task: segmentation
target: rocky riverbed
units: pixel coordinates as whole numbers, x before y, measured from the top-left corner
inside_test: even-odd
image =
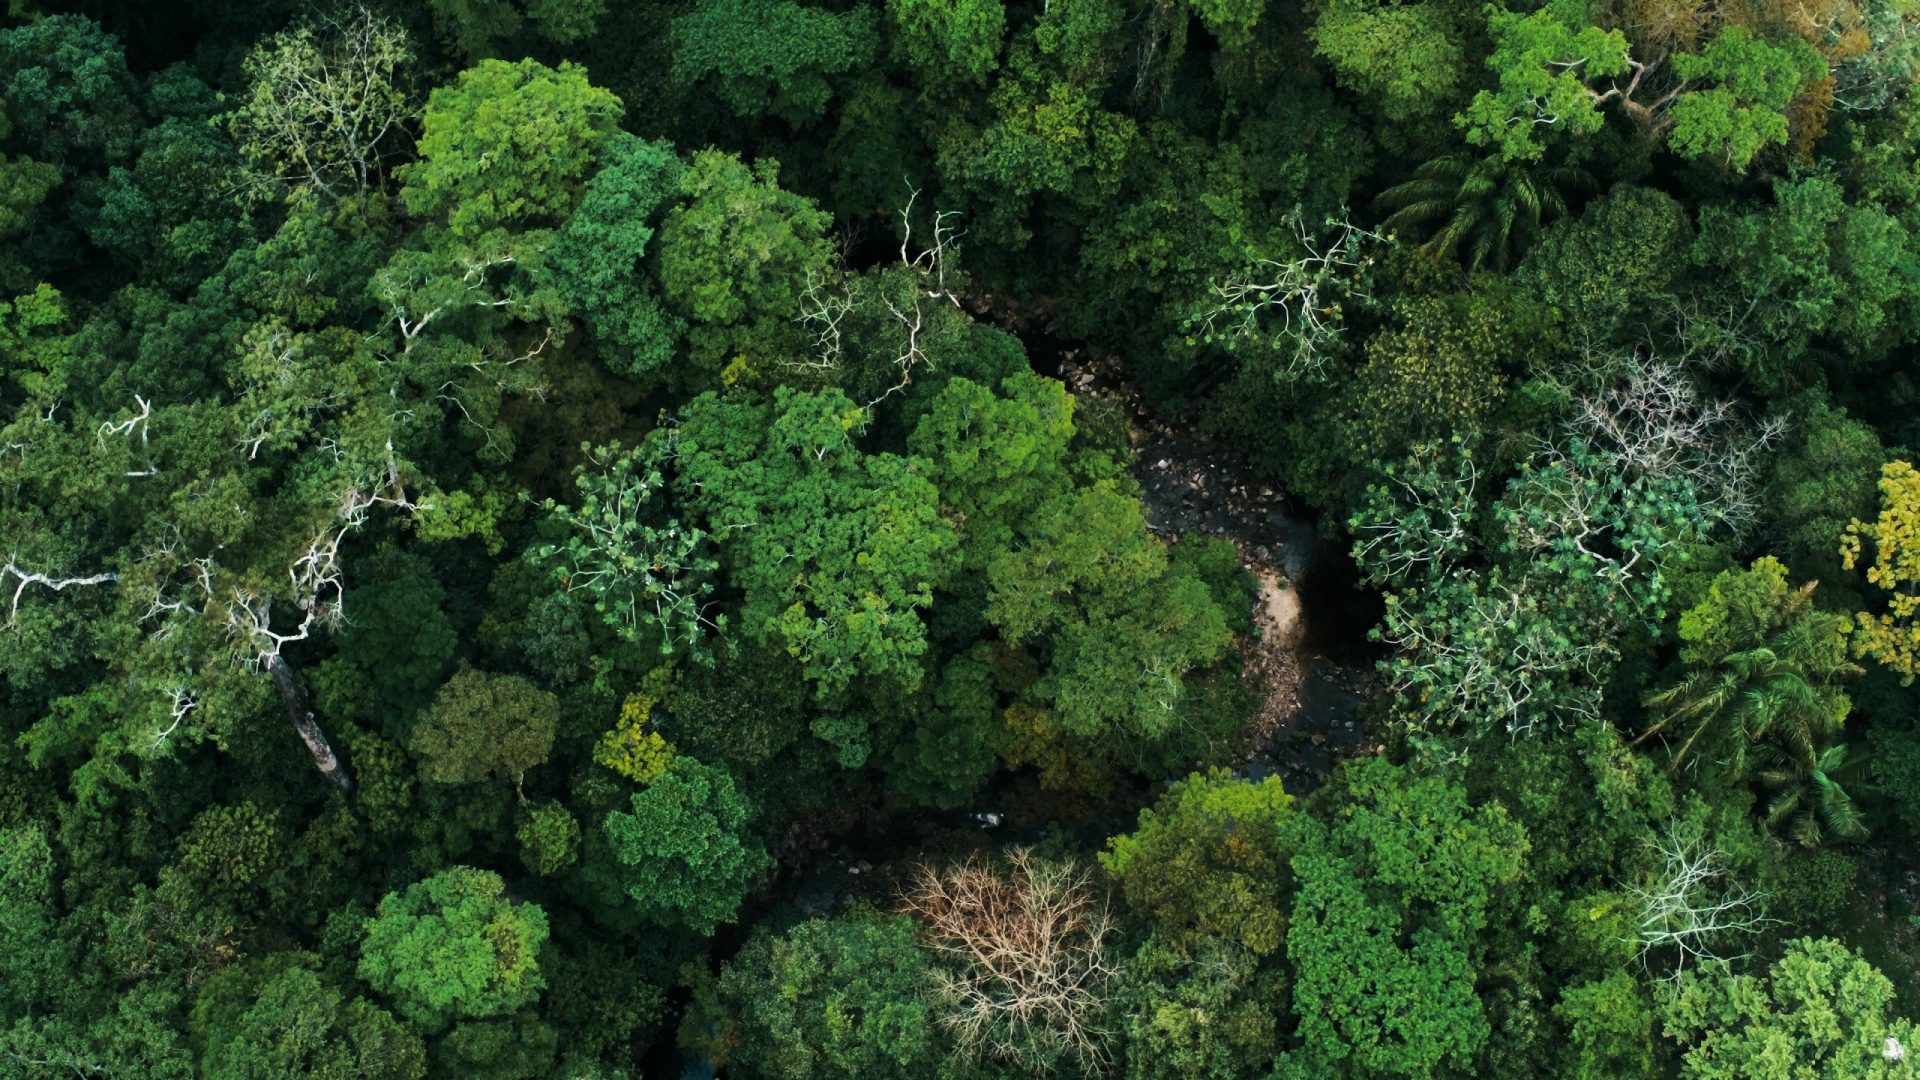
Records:
[[[1329,774],[1337,758],[1360,751],[1369,743],[1359,706],[1374,685],[1373,651],[1364,634],[1377,618],[1378,599],[1357,589],[1346,553],[1324,539],[1312,518],[1293,507],[1277,488],[1252,475],[1233,457],[1188,434],[1169,429],[1152,415],[1129,385],[1106,366],[1081,354],[1066,358],[1060,375],[1074,394],[1115,399],[1128,418],[1136,455],[1134,470],[1152,529],[1168,537],[1198,533],[1232,541],[1258,588],[1252,639],[1244,643],[1245,673],[1262,702],[1248,726],[1240,764],[1253,777],[1279,774],[1294,792],[1313,788]]]

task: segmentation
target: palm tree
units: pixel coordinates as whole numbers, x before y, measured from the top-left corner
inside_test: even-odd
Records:
[[[1861,673],[1861,669],[1831,647],[1832,633],[1820,617],[1797,619],[1756,647],[1726,654],[1712,664],[1695,668],[1675,686],[1648,696],[1643,703],[1662,717],[1630,743],[1636,748],[1671,726],[1688,732],[1671,757],[1670,768],[1676,771],[1689,760],[1704,737],[1725,744],[1727,772],[1736,777],[1746,777],[1748,749],[1776,743],[1801,759],[1813,759],[1815,746],[1837,733],[1851,704],[1835,683],[1842,677]]]
[[[1787,826],[1785,832],[1805,847],[1818,847],[1826,838],[1854,839],[1867,832],[1860,814],[1842,784],[1858,771],[1858,762],[1849,762],[1847,744],[1833,743],[1808,756],[1769,743],[1756,754],[1767,763],[1755,775],[1761,786],[1776,793],[1767,805],[1766,818],[1769,827]]]
[[[1729,779],[1751,779],[1773,794],[1766,808],[1766,823],[1811,848],[1829,838],[1850,839],[1865,833],[1864,823],[1841,782],[1851,773],[1845,745],[1837,741],[1851,704],[1837,680],[1863,671],[1848,659],[1833,616],[1811,610],[1811,588],[1802,588],[1770,619],[1779,629],[1754,628],[1763,641],[1748,648],[1692,657],[1693,668],[1678,684],[1643,699],[1660,718],[1630,744],[1636,748],[1663,731],[1686,732],[1669,761],[1672,771],[1695,763],[1703,746],[1712,745],[1722,754],[1719,763]]]
[[[1591,174],[1574,165],[1531,165],[1505,160],[1497,155],[1476,160],[1462,153],[1433,158],[1416,169],[1412,178],[1379,194],[1375,205],[1389,212],[1381,231],[1410,232],[1438,223],[1437,230],[1416,249],[1435,260],[1461,257],[1469,270],[1505,270],[1510,259],[1529,246],[1545,222],[1568,212],[1567,194],[1579,190],[1591,190],[1596,186]]]

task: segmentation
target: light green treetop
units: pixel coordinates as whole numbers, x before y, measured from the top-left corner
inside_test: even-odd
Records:
[[[1827,74],[1826,63],[1812,45],[1798,38],[1788,38],[1778,44],[1765,42],[1740,26],[1729,26],[1718,34],[1699,54],[1679,53],[1672,62],[1675,74],[1691,83],[1710,81],[1716,85],[1679,94],[1672,106],[1668,146],[1684,158],[1712,158],[1735,171],[1744,172],[1757,154],[1768,145],[1784,145],[1788,139],[1787,104],[1804,89]]]
[[[546,984],[539,971],[537,953],[549,935],[546,915],[538,905],[507,900],[503,881],[493,872],[458,866],[443,870],[399,893],[389,893],[380,903],[375,917],[368,919],[357,973],[375,989],[390,998],[400,1014],[429,1029],[441,1028],[456,1019],[500,1016],[534,1001]]]
[[[422,123],[418,162],[401,170],[403,202],[411,215],[429,217],[445,214],[448,230],[458,238],[472,238],[495,228],[555,223],[573,210],[600,144],[612,131],[624,108],[615,95],[588,83],[585,70],[568,62],[553,70],[535,61],[485,60],[432,93]]]
[[[1890,1080],[1910,1072],[1909,1057],[1920,1044],[1920,1026],[1892,1014],[1895,993],[1891,981],[1859,954],[1832,939],[1801,938],[1789,944],[1786,952],[1764,975],[1687,972],[1662,1003],[1666,1034],[1687,1047],[1680,1074],[1688,1080]]]
[[[1485,64],[1495,74],[1496,88],[1480,91],[1455,121],[1473,145],[1491,146],[1510,159],[1537,160],[1546,152],[1546,134],[1562,130],[1577,136],[1596,133],[1605,123],[1598,106],[1606,98],[1587,85],[1587,80],[1623,75],[1630,69],[1627,40],[1621,32],[1588,25],[1564,4],[1556,4],[1525,14],[1490,7],[1487,29],[1495,45]]]

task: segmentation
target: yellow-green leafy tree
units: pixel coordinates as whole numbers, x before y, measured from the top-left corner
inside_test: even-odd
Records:
[[[1907,461],[1893,461],[1883,466],[1879,483],[1882,498],[1880,515],[1874,522],[1851,521],[1842,539],[1841,555],[1845,569],[1854,570],[1870,552],[1873,561],[1865,569],[1867,580],[1888,594],[1883,611],[1857,613],[1853,646],[1857,656],[1871,657],[1902,675],[1903,684],[1911,684],[1920,669],[1920,564],[1920,473]]]

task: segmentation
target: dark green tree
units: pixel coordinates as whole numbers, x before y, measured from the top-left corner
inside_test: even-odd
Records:
[[[928,965],[918,946],[911,921],[901,916],[866,913],[800,923],[780,935],[763,929],[725,966],[717,981],[701,991],[681,1030],[681,1041],[733,1075],[774,1080],[811,1080],[828,1077],[933,1074],[944,1052],[934,1028]]]
[[[1649,188],[1621,184],[1588,204],[1579,216],[1547,227],[1514,274],[1564,317],[1572,331],[1591,340],[1608,340],[1635,329],[1634,318],[1652,322],[1665,302],[1671,302],[1687,268],[1687,245],[1691,238],[1691,221],[1685,207],[1671,196]]]
[[[1229,941],[1204,939],[1182,946],[1155,936],[1148,938],[1123,969],[1117,995],[1124,1009],[1127,1055],[1124,1075],[1131,1080],[1218,1080],[1265,1074],[1282,1048],[1287,989],[1285,975]]]
[[[755,809],[724,768],[707,766],[683,754],[651,785],[630,797],[630,808],[608,812],[601,826],[621,891],[641,918],[660,925],[681,926],[703,935],[733,919],[742,901],[772,864],[749,829]]]
[[[701,373],[694,385],[711,385],[723,372],[729,382],[758,372],[763,377],[804,352],[802,330],[792,321],[800,313],[803,294],[830,271],[835,257],[828,235],[832,217],[806,198],[778,187],[778,163],[764,158],[750,167],[734,155],[708,149],[694,155],[679,180],[680,202],[666,216],[659,229],[656,268],[662,293],[671,313],[690,322],[691,361]]]
[[[622,134],[611,137],[602,149],[604,164],[585,187],[579,207],[554,236],[550,269],[562,297],[595,334],[603,363],[614,372],[646,381],[668,376],[684,326],[666,310],[642,267],[662,215],[677,195],[684,166],[669,143],[647,141]]]
[[[857,679],[888,679],[911,690],[921,683],[927,634],[920,614],[955,565],[957,541],[920,459],[864,451],[857,440],[869,414],[837,391],[806,395],[781,388],[770,405],[706,395],[692,403],[675,433],[676,487],[721,543],[732,581],[745,595],[738,625],[746,636],[785,644],[823,695],[844,691]]]
[[[1432,230],[1416,249],[1433,259],[1460,259],[1471,272],[1486,269],[1505,272],[1510,260],[1530,247],[1545,224],[1568,213],[1568,195],[1590,190],[1596,185],[1589,172],[1572,164],[1528,165],[1497,156],[1475,159],[1462,155],[1448,155],[1421,164],[1411,179],[1384,191],[1377,199],[1377,206],[1390,212],[1379,227],[1390,233]]]
[[[672,23],[673,80],[686,86],[709,85],[733,113],[750,118],[769,114],[797,127],[819,117],[833,93],[833,80],[870,61],[877,42],[871,9],[862,6],[841,14],[789,0],[699,0]]]
[[[1795,410],[1796,421],[1786,443],[1775,458],[1763,504],[1771,525],[1767,533],[1779,537],[1785,561],[1802,575],[1837,583],[1842,572],[1835,539],[1843,534],[1849,521],[1867,519],[1875,512],[1879,466],[1888,458],[1876,432],[1822,396]]]
[[[1044,643],[1051,658],[1034,692],[1051,705],[1056,722],[1066,731],[1088,738],[1119,734],[1161,737],[1175,724],[1186,675],[1221,658],[1231,636],[1225,613],[1190,567],[1168,560],[1165,544],[1147,531],[1140,503],[1106,481],[1056,497],[1037,509],[1019,529],[1020,545],[993,558],[987,569],[991,594],[987,616],[1009,641]]]
[[[514,48],[528,30],[551,44],[571,44],[591,35],[606,7],[605,0],[429,0],[427,7],[437,33],[459,57],[470,61],[500,55],[503,49]]]
[[[420,760],[423,777],[437,783],[472,783],[493,776],[508,778],[518,789],[525,771],[547,761],[561,712],[559,700],[519,676],[493,674],[468,668],[458,672],[444,685],[413,730],[409,746]]]
[[[0,97],[12,122],[11,147],[58,166],[67,176],[122,158],[130,151],[140,123],[135,84],[119,40],[82,14],[40,15],[0,31]]]
[[[348,998],[312,969],[313,958],[298,954],[276,954],[261,961],[223,971],[200,990],[190,1019],[198,1042],[202,1043],[201,1076],[229,1080],[310,1077],[320,1080],[417,1080],[426,1075],[425,1051],[419,1036],[384,1010],[361,998]]]
[[[1002,0],[887,0],[886,11],[892,26],[891,42],[894,56],[908,66],[929,90],[985,83],[997,68],[1006,33],[1007,15]]]

